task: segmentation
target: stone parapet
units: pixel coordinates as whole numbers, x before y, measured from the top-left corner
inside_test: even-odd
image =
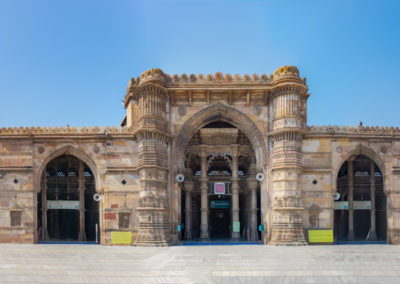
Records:
[[[307,126],[304,133],[308,136],[309,135],[317,136],[322,135],[335,135],[342,136],[340,135],[349,136],[355,136],[359,137],[364,136],[389,136],[387,137],[400,136],[400,127],[393,127],[385,126],[387,127],[379,126],[363,126],[361,125],[356,127],[352,126],[338,126],[334,125],[334,126],[329,125],[327,126]]]
[[[59,127],[7,127],[0,128],[0,137],[14,136],[30,136],[28,137],[37,136],[60,136],[64,135],[73,136],[80,136],[103,135],[125,135],[133,133],[131,127],[108,127],[110,126],[102,127],[95,126],[93,127],[78,127],[68,126],[64,127]]]

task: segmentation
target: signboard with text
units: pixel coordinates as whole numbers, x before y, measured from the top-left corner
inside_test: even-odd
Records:
[[[226,209],[230,208],[230,201],[228,200],[212,200],[214,201],[210,201],[210,208],[215,209]]]
[[[79,209],[79,200],[48,200],[47,203],[47,208],[50,209]]]

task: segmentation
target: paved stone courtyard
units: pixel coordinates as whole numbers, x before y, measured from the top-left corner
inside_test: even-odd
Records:
[[[131,247],[116,247],[89,245],[44,244],[36,245],[0,244],[0,283],[319,283],[400,283],[400,246],[382,245],[358,245],[282,247],[255,245],[217,246],[182,246],[155,248]]]

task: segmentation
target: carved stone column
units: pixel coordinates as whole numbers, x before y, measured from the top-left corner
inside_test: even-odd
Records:
[[[45,169],[43,174],[42,189],[41,193],[42,207],[42,240],[48,240],[49,238],[48,231],[47,226],[48,228],[47,213],[48,210],[47,205],[47,180],[46,171]]]
[[[84,165],[82,161],[79,161],[79,173],[78,180],[79,186],[78,184],[79,194],[79,214],[80,226],[79,235],[78,239],[81,241],[85,241],[86,239],[85,226],[85,194],[84,196],[85,190],[85,184],[84,169]]]
[[[273,129],[270,135],[272,142],[272,179],[273,187],[271,239],[270,245],[305,245],[306,243],[304,236],[304,209],[302,203],[302,191],[300,187],[300,178],[303,170],[302,163],[302,141],[306,116],[305,115],[305,102],[307,98],[307,87],[304,81],[299,78],[299,74],[297,68],[293,66],[284,66],[274,71],[273,78],[274,87],[272,96],[274,111]]]
[[[191,240],[192,238],[192,208],[192,195],[194,183],[193,181],[186,181],[184,182],[185,200],[185,239],[187,240]]]
[[[353,203],[353,198],[354,182],[353,163],[353,159],[349,159],[351,160],[348,160],[348,216],[349,220],[348,221],[349,225],[348,238],[350,240],[354,240],[354,230]]]
[[[137,111],[132,117],[137,119],[136,123],[137,129],[134,133],[138,143],[138,159],[140,180],[139,207],[137,208],[139,223],[138,234],[135,245],[144,246],[164,246],[168,245],[170,229],[169,224],[167,187],[168,183],[168,144],[170,137],[167,131],[166,109],[167,99],[167,93],[158,78],[160,72],[154,69],[149,71],[149,73],[143,73],[139,85],[130,88],[129,92],[130,103],[134,103]]]
[[[239,213],[239,188],[238,167],[238,145],[233,145],[232,148],[231,154],[232,158],[232,239],[237,240],[241,239],[240,238],[240,225],[239,228],[239,232],[235,232],[233,231],[235,222],[240,224]]]
[[[201,193],[201,233],[200,238],[203,240],[208,240],[209,238],[208,225],[208,178],[207,174],[208,170],[207,161],[207,155],[208,157],[207,149],[206,147],[202,147],[200,155],[201,157],[201,169],[202,175],[200,181],[201,179],[201,187],[200,185]]]
[[[375,190],[376,192],[375,183],[375,165],[373,161],[371,161],[370,166],[370,184],[371,204],[371,229],[370,240],[374,241],[377,240],[376,229],[376,213]]]
[[[247,180],[248,187],[250,192],[250,225],[251,239],[252,241],[256,241],[258,240],[257,221],[257,183],[258,185],[257,179],[253,176],[254,177],[249,177]]]

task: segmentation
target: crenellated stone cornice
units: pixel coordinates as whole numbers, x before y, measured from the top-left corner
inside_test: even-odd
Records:
[[[398,127],[364,126],[356,126],[358,127],[350,126],[338,126],[334,125],[334,126],[329,125],[327,126],[306,126],[305,136],[357,136],[361,137],[363,136],[370,137],[368,136],[381,137],[396,137],[400,138],[400,128]]]
[[[42,137],[51,136],[49,137],[60,136],[76,137],[83,136],[95,136],[102,135],[106,136],[123,135],[132,135],[132,128],[128,127],[117,127],[113,126],[101,127],[96,126],[92,127],[79,127],[67,126],[65,127],[16,127],[0,128],[0,138],[5,137]]]
[[[269,75],[265,74],[260,75],[256,74],[248,75],[250,74],[238,75],[224,74],[220,72],[206,75],[200,74],[182,74],[180,75],[176,74],[172,76],[164,73],[162,70],[157,68],[148,70],[142,73],[137,79],[131,78],[128,85],[125,97],[125,108],[130,100],[142,92],[141,87],[151,85],[155,87],[163,89],[167,93],[176,91],[178,92],[186,90],[197,92],[202,91],[207,92],[211,91],[224,92],[243,92],[243,95],[247,95],[247,92],[263,92],[267,94],[272,92],[291,91],[301,92],[307,95],[307,87],[305,78],[300,78],[298,69],[294,66],[284,66],[275,70],[273,74]]]

